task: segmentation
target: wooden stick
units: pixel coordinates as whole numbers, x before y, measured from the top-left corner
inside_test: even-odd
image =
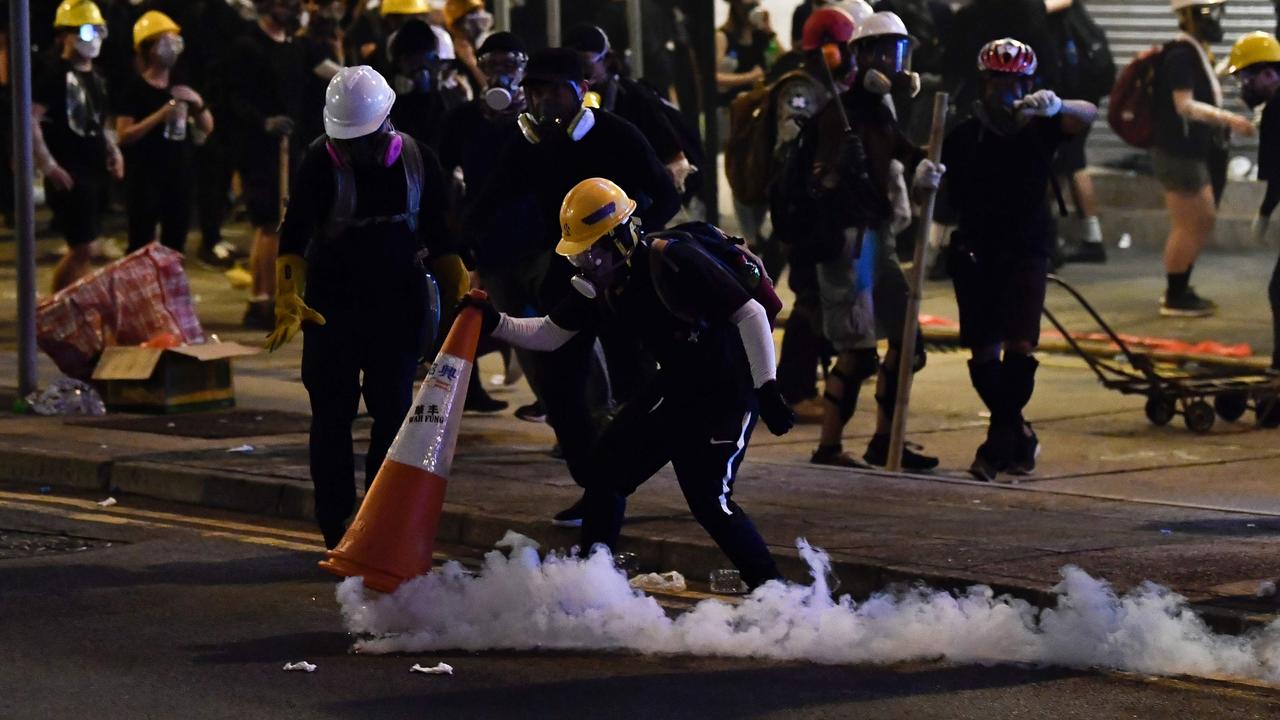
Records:
[[[288,135],[281,135],[279,145],[279,221],[283,223],[288,201],[290,166],[290,140]]]
[[[928,190],[922,199],[922,205],[910,277],[905,321],[898,359],[898,385],[886,468],[892,472],[900,472],[902,468],[902,455],[905,442],[907,412],[913,377],[914,358],[919,321],[918,317],[925,271],[924,264],[925,250],[931,229],[937,190]],[[928,153],[929,159],[935,163],[940,162],[944,135],[948,98],[947,93],[939,92],[935,94]]]

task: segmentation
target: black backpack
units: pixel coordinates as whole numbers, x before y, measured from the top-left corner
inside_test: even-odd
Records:
[[[1117,70],[1105,31],[1093,20],[1080,0],[1076,0],[1066,9],[1050,17],[1058,42],[1061,54],[1061,96],[1082,99],[1094,102],[1109,94],[1116,80]]]
[[[692,243],[727,271],[740,284],[750,297],[760,303],[767,315],[770,325],[774,326],[783,305],[774,288],[773,282],[764,270],[763,261],[748,250],[742,238],[727,235],[719,228],[708,223],[695,221],[681,224],[648,235],[655,263],[662,262],[662,253],[672,243]],[[680,308],[668,307],[678,316],[684,316]],[[683,318],[696,324],[696,319]]]

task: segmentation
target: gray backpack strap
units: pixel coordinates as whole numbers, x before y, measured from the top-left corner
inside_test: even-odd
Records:
[[[413,138],[403,133],[399,133],[403,143],[401,156],[405,171],[407,200],[406,204],[407,212],[407,223],[412,233],[417,231],[419,213],[421,205],[421,197],[425,172],[424,161],[419,146]]]

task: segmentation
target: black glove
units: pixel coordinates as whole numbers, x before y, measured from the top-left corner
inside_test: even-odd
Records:
[[[267,134],[278,137],[289,135],[293,132],[294,126],[294,121],[289,117],[285,115],[276,115],[265,118],[264,125],[264,129]]]
[[[795,423],[795,414],[780,392],[776,380],[769,380],[756,390],[760,417],[768,428],[770,432],[776,436],[782,436],[792,429]]]
[[[491,335],[496,329],[500,320],[500,313],[487,298],[477,298],[470,294],[466,294],[460,301],[458,307],[458,313],[469,307],[477,308],[482,314],[482,333],[486,336]]]

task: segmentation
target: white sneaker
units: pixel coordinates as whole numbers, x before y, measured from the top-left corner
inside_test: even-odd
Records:
[[[115,261],[125,256],[126,252],[126,248],[116,239],[111,237],[103,237],[95,240],[91,245],[91,251],[93,259],[100,260]]]

